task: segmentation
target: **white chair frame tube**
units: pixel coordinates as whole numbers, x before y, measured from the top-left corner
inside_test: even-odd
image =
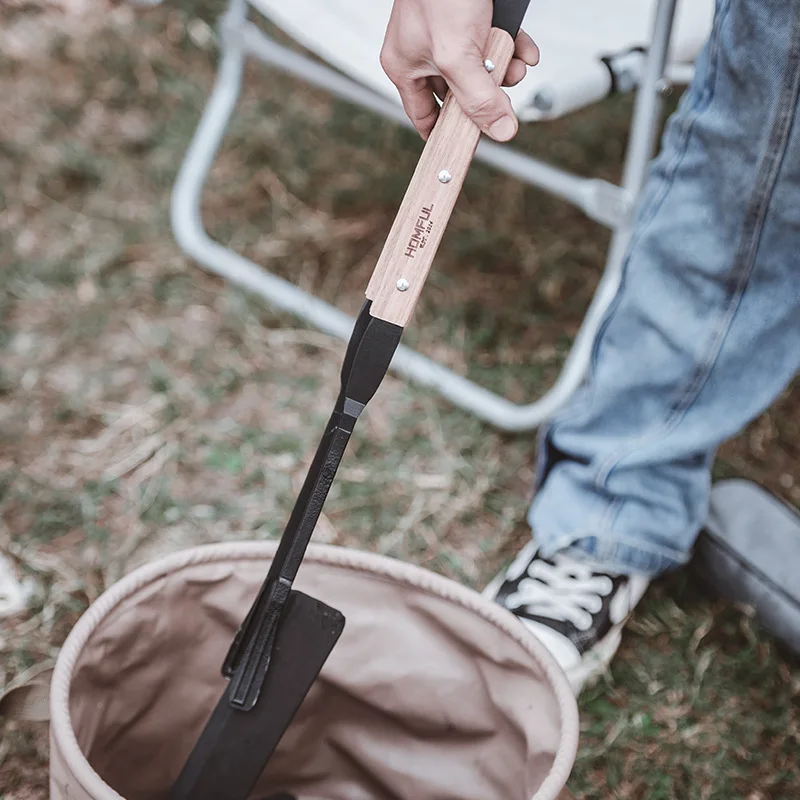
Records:
[[[502,145],[484,139],[479,146],[475,158],[580,207],[588,216],[614,229],[603,274],[558,379],[547,393],[534,402],[520,405],[496,394],[401,344],[392,363],[393,370],[421,385],[432,389],[457,406],[504,431],[519,432],[535,429],[562,407],[582,381],[589,365],[594,340],[604,316],[619,287],[624,256],[631,233],[631,210],[644,182],[655,145],[662,102],[661,96],[676,0],[659,0],[646,65],[636,97],[621,186],[573,175]],[[355,319],[212,239],[204,228],[200,213],[200,196],[240,93],[243,66],[246,56],[254,56],[264,62],[400,124],[409,124],[401,107],[329,67],[277,44],[247,19],[247,0],[232,0],[220,26],[221,58],[216,82],[182,164],[171,196],[171,222],[178,246],[208,270],[261,296],[271,305],[292,314],[321,331],[347,341]]]

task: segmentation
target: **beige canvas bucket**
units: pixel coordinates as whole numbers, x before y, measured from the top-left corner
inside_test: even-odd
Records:
[[[573,766],[578,736],[577,706],[566,679],[547,652],[511,614],[458,583],[393,559],[337,547],[311,545],[295,585],[343,611],[347,620],[345,631],[252,795],[260,799],[282,789],[302,800],[556,800]],[[151,800],[164,797],[224,687],[220,663],[265,574],[276,546],[273,542],[210,545],[184,551],[137,569],[103,594],[76,623],[59,655],[51,684],[51,797],[55,800]]]

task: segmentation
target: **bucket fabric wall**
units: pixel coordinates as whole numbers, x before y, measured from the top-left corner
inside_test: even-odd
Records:
[[[269,765],[253,797],[262,798],[282,789],[302,800],[556,800],[573,766],[578,738],[578,709],[565,677],[544,648],[508,612],[457,583],[393,559],[331,546],[311,545],[295,586],[340,609],[347,616],[345,631]],[[165,796],[223,689],[220,663],[268,568],[276,543],[242,543],[205,546],[182,552],[137,569],[102,595],[79,620],[59,654],[51,686],[51,799],[56,800],[152,800]]]

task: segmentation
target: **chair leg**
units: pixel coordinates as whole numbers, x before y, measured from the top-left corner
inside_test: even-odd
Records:
[[[179,171],[171,196],[171,224],[176,241],[183,250],[211,272],[257,293],[273,304],[301,318],[325,332],[343,339],[349,338],[354,319],[282,279],[269,273],[258,265],[212,239],[203,226],[200,211],[200,197],[209,172],[240,93],[242,73],[246,51],[235,37],[227,38],[223,31],[221,60],[216,81]],[[245,3],[233,0],[222,26],[239,23],[239,14]]]
[[[264,38],[247,38],[255,29],[246,22],[246,0],[232,0],[221,25],[221,59],[216,82],[182,164],[171,196],[171,218],[174,235],[180,247],[208,270],[259,295],[274,306],[292,314],[324,332],[346,341],[349,337],[355,320],[340,310],[267,271],[232,250],[217,243],[205,232],[200,215],[200,195],[240,93],[244,59],[250,52],[274,64],[274,58],[264,51]],[[535,429],[567,401],[586,375],[594,338],[604,315],[619,286],[623,256],[630,237],[630,219],[619,224],[613,237],[604,273],[566,362],[552,389],[532,404],[518,405],[478,385],[403,345],[396,352],[391,369],[419,384],[432,389],[458,407],[503,430],[517,432]],[[622,205],[636,196],[643,182],[652,151],[660,106],[657,82],[662,77],[676,0],[660,0],[644,79],[638,91],[623,179]],[[540,182],[572,188],[577,178],[558,175],[554,169],[489,142],[482,142],[478,156],[535,184]],[[386,114],[381,99],[370,93],[342,76],[315,63],[315,83],[327,83],[339,95]],[[578,188],[571,200],[582,206],[588,192],[595,191],[599,182],[583,180],[589,189]],[[609,198],[614,187],[599,187]]]

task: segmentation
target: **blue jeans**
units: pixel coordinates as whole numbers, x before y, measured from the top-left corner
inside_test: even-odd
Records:
[[[695,77],[669,122],[638,207],[635,230],[626,255],[622,285],[597,338],[587,379],[568,405],[541,431],[536,494],[528,518],[545,554],[568,548],[616,569],[654,575],[686,562],[707,512],[713,459],[718,446],[764,410],[791,380],[800,365],[800,0],[718,0],[713,31],[697,63]]]

